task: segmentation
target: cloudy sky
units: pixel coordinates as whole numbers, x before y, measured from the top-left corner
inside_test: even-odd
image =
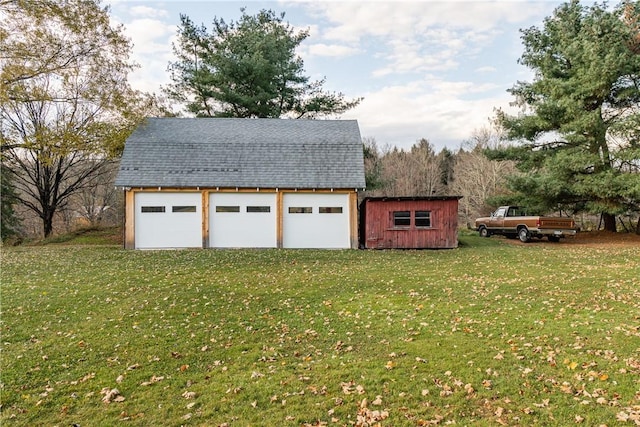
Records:
[[[196,23],[210,27],[214,17],[236,21],[241,14],[240,8],[245,7],[248,14],[254,14],[263,8],[285,13],[285,19],[296,29],[310,29],[310,36],[302,44],[299,51],[307,74],[314,80],[326,77],[325,89],[342,92],[349,98],[364,97],[364,101],[356,108],[342,115],[341,119],[358,119],[362,137],[375,138],[379,146],[396,146],[407,149],[421,138],[427,138],[438,150],[445,146],[455,150],[478,129],[487,126],[495,108],[510,109],[511,96],[506,91],[519,80],[532,80],[531,71],[517,63],[522,51],[519,29],[539,25],[563,2],[554,0],[440,1],[252,1],[110,0],[112,21],[123,24],[134,44],[133,59],[142,66],[132,76],[132,84],[137,89],[160,93],[160,86],[169,83],[167,64],[173,60],[171,44],[175,38],[180,14],[186,14]]]

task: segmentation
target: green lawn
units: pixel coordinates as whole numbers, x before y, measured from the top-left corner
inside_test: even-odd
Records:
[[[1,425],[148,426],[152,425],[253,426],[379,425],[384,426],[471,425],[637,425],[640,421],[640,247],[588,248],[564,243],[516,245],[466,235],[460,249],[436,251],[199,250],[172,251],[125,251],[116,246],[46,246],[2,248],[1,339]]]

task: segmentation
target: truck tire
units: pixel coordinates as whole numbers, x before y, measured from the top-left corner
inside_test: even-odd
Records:
[[[526,243],[530,241],[531,237],[530,233],[526,227],[522,227],[518,229],[518,237],[521,242]]]
[[[482,225],[479,229],[479,236],[485,238],[489,237],[490,236],[489,232],[487,228],[483,226]]]

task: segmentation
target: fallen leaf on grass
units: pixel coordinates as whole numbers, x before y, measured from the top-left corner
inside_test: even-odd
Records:
[[[119,390],[115,388],[111,389],[107,388],[102,388],[101,392],[104,396],[103,395],[102,401],[105,403],[117,402],[121,402],[125,400],[125,399],[122,395],[121,397]]]
[[[164,376],[158,376],[153,375],[149,381],[142,382],[140,385],[143,386],[147,386],[158,382],[163,380],[164,378]]]
[[[79,384],[77,383],[82,383],[94,378],[96,374],[93,372],[88,374],[87,374],[80,379],[78,380],[71,381],[70,384],[75,385]]]
[[[544,399],[542,403],[538,404],[534,404],[534,406],[541,408],[544,407],[548,407],[549,405],[550,399]]]
[[[196,397],[196,393],[191,391],[185,391],[181,396],[186,399],[193,399]]]
[[[366,397],[361,402],[359,406],[360,407],[357,414],[356,427],[362,427],[371,426],[375,423],[387,419],[389,415],[388,411],[371,410],[367,408],[368,404]]]
[[[417,425],[422,427],[427,426],[439,425],[444,418],[444,417],[440,415],[436,415],[434,419],[428,420],[419,419],[417,422]]]
[[[355,393],[360,394],[364,394],[365,392],[365,388],[360,385],[356,385],[353,381],[349,381],[351,382],[345,383],[346,382],[341,383],[341,386],[343,393],[348,395],[351,394]]]
[[[567,367],[567,369],[574,370],[575,370],[578,365],[578,363],[574,361],[568,360],[570,359],[566,359],[565,358],[564,363]]]

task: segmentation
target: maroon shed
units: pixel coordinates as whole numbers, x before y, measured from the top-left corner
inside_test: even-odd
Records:
[[[360,204],[360,230],[359,235],[360,247],[370,249],[429,249],[456,248],[458,244],[457,228],[458,220],[458,201],[462,196],[433,197],[367,197]]]

